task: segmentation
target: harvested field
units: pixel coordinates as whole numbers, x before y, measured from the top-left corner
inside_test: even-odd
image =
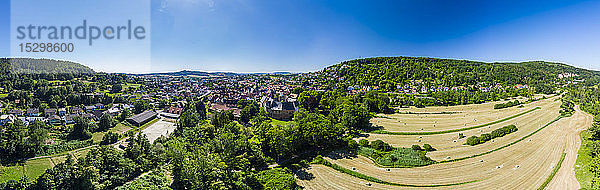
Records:
[[[527,111],[539,106],[543,106],[551,103],[559,97],[554,97],[525,104],[521,107],[517,106],[503,109],[493,109],[493,105],[500,102],[495,102],[480,104],[445,107],[417,108],[404,108],[402,112],[411,111],[419,113],[422,112],[428,113],[435,112],[453,112],[449,114],[403,114],[399,113],[393,114],[379,114],[377,118],[372,118],[371,123],[375,126],[380,126],[384,130],[392,132],[423,132],[442,131],[463,128],[485,124],[513,116]]]
[[[480,153],[503,145],[497,141],[510,142],[528,134],[554,119],[559,115],[557,110],[560,105],[560,101],[552,101],[536,110],[516,118],[480,128],[457,132],[431,135],[400,135],[378,134],[371,133],[366,137],[361,137],[371,141],[380,139],[396,147],[409,147],[415,144],[421,145],[426,144],[430,144],[439,151],[428,154],[428,156],[435,156],[431,158],[439,161],[446,159],[447,155],[452,158],[463,157],[459,154],[455,155],[451,155],[451,153],[458,153],[466,151],[471,151],[472,148],[478,149],[483,148]],[[480,145],[474,146],[463,145],[468,137],[475,135],[479,136],[483,133],[488,133],[494,130],[510,124],[515,124],[519,130],[516,132],[500,138],[494,139],[494,142],[490,141]],[[458,139],[459,133],[463,134],[466,138]]]
[[[328,155],[325,159],[344,168],[353,170],[362,174],[393,183],[417,185],[448,184],[475,181],[477,182],[445,187],[436,187],[436,189],[537,189],[549,177],[565,151],[566,157],[556,175],[548,185],[548,189],[577,189],[578,185],[574,175],[573,167],[579,145],[578,132],[591,126],[591,117],[578,109],[572,117],[560,119],[528,137],[527,136],[554,120],[558,115],[558,108],[560,101],[553,101],[541,100],[546,101],[541,109],[518,118],[510,122],[517,122],[518,131],[480,145],[453,147],[449,144],[436,145],[434,138],[438,136],[451,135],[454,139],[458,137],[457,133],[423,136],[421,143],[416,142],[418,136],[372,134],[368,139],[373,140],[378,138],[397,146],[427,143],[432,144],[435,148],[446,147],[446,149],[428,153],[428,156],[439,161],[444,160],[444,156],[450,155],[454,158],[473,155],[502,147],[510,143],[514,144],[490,153],[467,159],[412,168],[382,168],[373,163],[369,158],[337,152]],[[351,176],[321,165],[312,165],[305,172],[314,179],[299,179],[298,183],[308,189],[397,189],[400,187],[378,184],[370,182],[371,186],[367,186],[368,181]],[[500,123],[480,132],[476,128],[474,133],[486,133],[505,124]],[[465,136],[471,136],[466,133],[473,131],[465,131]],[[524,140],[514,143],[525,136]]]

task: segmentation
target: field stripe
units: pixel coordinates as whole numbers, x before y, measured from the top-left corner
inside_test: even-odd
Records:
[[[558,116],[558,117],[548,123],[542,127],[531,133],[523,137],[522,138],[510,143],[498,148],[491,150],[490,151],[474,155],[460,158],[449,160],[441,161],[437,163],[444,163],[458,161],[476,157],[488,154],[502,149],[517,143],[531,136],[545,128],[555,122],[562,118],[562,116]]]
[[[545,181],[538,189],[538,190],[542,190],[551,182],[553,178],[556,174],[560,168],[566,156],[566,153],[563,153],[559,161],[555,167],[554,168],[552,172]]]
[[[464,128],[456,129],[441,131],[419,132],[393,132],[382,130],[375,130],[368,133],[395,135],[430,135],[441,134],[457,132],[463,131],[480,128],[506,121],[526,114],[541,108],[537,107],[532,109],[512,116],[498,120],[488,123],[480,125],[469,127]]]
[[[459,185],[467,184],[481,181],[483,180],[476,180],[464,182],[455,183],[447,184],[422,185],[407,184],[395,183],[386,181],[370,176],[351,170],[345,168],[336,164],[334,164],[324,159],[318,164],[321,164],[330,167],[340,172],[345,173],[358,178],[372,182],[387,185],[406,187],[443,187]]]

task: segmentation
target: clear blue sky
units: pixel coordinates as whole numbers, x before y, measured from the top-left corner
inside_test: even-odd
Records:
[[[151,0],[152,41],[151,55],[152,71],[173,71],[185,69],[211,71],[255,72],[284,71],[302,72],[317,70],[342,61],[361,57],[384,56],[421,56],[489,61],[513,61],[542,60],[562,62],[585,68],[600,69],[600,1],[553,0],[537,1],[514,0],[488,1],[475,0],[471,1],[425,0],[356,1],[352,0],[323,1],[290,0],[282,1],[234,0]],[[9,56],[9,27],[0,27],[0,56]],[[3,0],[0,4],[1,24],[9,26],[9,3]],[[100,64],[88,65],[98,71],[116,72],[120,69]],[[85,62],[86,58],[78,57],[75,61]]]

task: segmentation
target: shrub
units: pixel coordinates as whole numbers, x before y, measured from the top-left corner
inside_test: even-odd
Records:
[[[380,140],[376,140],[372,142],[371,145],[372,148],[380,151],[388,151],[392,150],[392,147],[388,144]]]
[[[466,144],[469,145],[473,146],[481,143],[480,142],[480,141],[478,137],[476,136],[472,136],[468,138],[467,137],[467,141]]]
[[[465,137],[463,133],[459,133],[458,135],[460,140],[461,139]]]
[[[423,147],[424,150],[427,151],[434,151],[437,150],[430,145],[431,144],[424,144]]]
[[[120,134],[110,131],[106,133],[102,139],[103,140],[99,143],[102,145],[106,145],[115,143],[119,140],[120,136]]]
[[[359,141],[359,145],[363,147],[369,147],[369,141],[366,139],[362,139],[360,140]]]
[[[412,147],[410,147],[414,150],[417,150],[418,151],[423,149],[418,145],[412,145]]]
[[[517,131],[519,129],[514,125],[509,125],[495,130],[490,133],[486,133],[481,135],[480,137],[474,136],[469,137],[466,144],[469,145],[473,146],[475,145],[484,143],[492,139],[504,136],[510,133]]]
[[[351,150],[358,148],[359,144],[354,140],[353,139],[349,139],[348,142],[348,148],[353,149]]]

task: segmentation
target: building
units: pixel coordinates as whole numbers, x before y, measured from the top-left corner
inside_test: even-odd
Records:
[[[294,113],[298,108],[299,110],[299,103],[296,101],[287,101],[283,102],[277,101],[271,98],[267,99],[263,98],[261,102],[262,105],[269,114],[270,117],[275,119],[282,120],[291,120],[293,117]]]
[[[58,114],[59,116],[63,116],[67,114],[66,108],[59,108],[58,110]]]
[[[70,115],[66,115],[65,118],[65,123],[67,124],[71,124],[75,122],[75,120],[74,122],[75,118],[79,116],[78,114],[68,114]]]
[[[158,114],[152,110],[148,110],[133,116],[129,118],[127,118],[127,121],[132,124],[138,126],[144,125],[146,123],[154,119],[158,116]]]
[[[47,108],[49,109],[44,109],[44,112],[45,116],[50,117],[48,116],[56,115],[56,109],[52,108]]]
[[[83,113],[83,109],[82,109],[78,107],[72,106],[74,107],[70,107],[69,109],[71,114],[81,114]]]
[[[38,117],[39,115],[39,110],[36,108],[30,108],[26,110],[27,116],[34,117]]]

